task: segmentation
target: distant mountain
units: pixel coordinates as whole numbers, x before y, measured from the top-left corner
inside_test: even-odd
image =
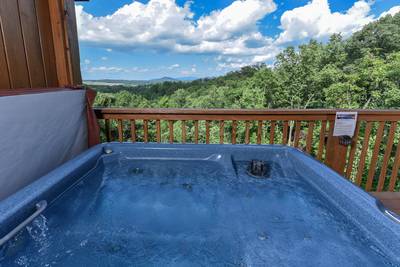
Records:
[[[147,80],[147,82],[151,84],[157,83],[168,82],[166,81],[171,82],[176,82],[180,80],[178,79],[177,79],[169,77],[162,77],[162,78]]]
[[[199,78],[193,77],[185,77],[175,78],[167,77],[163,77],[161,78],[146,80],[125,80],[109,79],[89,80],[85,80],[84,83],[88,85],[106,85],[111,86],[115,85],[132,86],[151,84],[154,84],[166,82],[192,81],[197,79]]]

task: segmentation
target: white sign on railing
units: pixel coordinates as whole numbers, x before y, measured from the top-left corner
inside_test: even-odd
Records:
[[[348,136],[353,137],[355,131],[357,119],[357,112],[336,112],[334,129],[333,136]]]

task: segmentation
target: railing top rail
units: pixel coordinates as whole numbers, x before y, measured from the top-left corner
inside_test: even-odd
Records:
[[[283,115],[333,115],[337,112],[342,111],[354,111],[361,115],[388,116],[400,116],[400,110],[377,110],[343,109],[194,109],[182,108],[178,109],[174,108],[103,108],[95,108],[95,110],[98,115],[103,114],[167,114],[171,115],[175,114],[198,115],[262,115],[266,114]]]

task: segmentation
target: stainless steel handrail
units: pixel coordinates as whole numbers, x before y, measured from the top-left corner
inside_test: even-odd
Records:
[[[42,200],[35,205],[36,207],[36,211],[21,223],[12,230],[10,232],[0,239],[0,247],[3,245],[13,237],[21,230],[30,223],[45,210],[47,206],[47,202],[46,200]]]
[[[384,215],[393,221],[400,224],[400,216],[399,216],[395,213],[385,207],[381,201],[375,198],[375,201],[378,208]]]
[[[394,221],[400,224],[400,218],[397,216],[391,211],[387,209],[385,209],[384,212],[385,215]]]

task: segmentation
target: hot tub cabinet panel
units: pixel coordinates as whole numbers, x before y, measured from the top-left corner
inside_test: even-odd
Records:
[[[0,250],[0,267],[18,263],[25,263],[33,266],[49,264],[60,266],[94,265],[98,266],[143,265],[213,265],[332,266],[400,266],[400,224],[397,216],[384,208],[377,200],[324,165],[296,149],[284,146],[156,144],[105,143],[92,148],[6,199],[0,203],[0,239],[19,225],[22,230],[3,245]]]

